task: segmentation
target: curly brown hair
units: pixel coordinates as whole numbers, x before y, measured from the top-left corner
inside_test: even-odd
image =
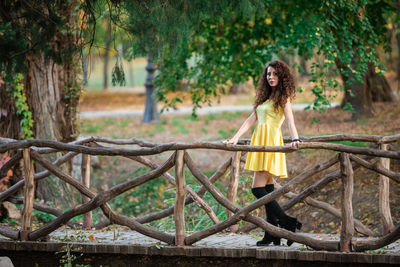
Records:
[[[280,107],[284,108],[285,104],[289,97],[291,102],[295,97],[296,90],[295,89],[294,78],[291,72],[289,67],[284,62],[278,61],[271,61],[265,68],[258,82],[255,100],[254,107],[254,111],[257,117],[256,110],[258,106],[266,101],[266,100],[271,99],[273,103],[275,112]],[[272,88],[269,84],[267,78],[267,73],[268,67],[272,67],[276,70],[278,77],[278,83],[276,87]]]

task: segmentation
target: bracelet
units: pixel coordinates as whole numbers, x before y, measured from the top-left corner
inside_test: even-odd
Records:
[[[291,143],[292,142],[297,142],[295,141],[302,142],[302,140],[300,139],[292,139]]]

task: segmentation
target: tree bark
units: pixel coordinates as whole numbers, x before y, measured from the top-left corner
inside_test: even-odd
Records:
[[[301,55],[300,58],[300,65],[302,69],[302,70],[300,74],[302,76],[307,76],[309,73],[307,64],[307,60],[306,55]]]
[[[228,187],[227,197],[232,203],[236,203],[238,186],[239,182],[239,177],[241,152],[235,152],[233,156],[232,157],[232,163],[231,168],[230,179]],[[230,232],[235,232],[239,229],[238,224],[237,224],[230,226]],[[231,217],[234,213],[229,210],[227,210],[227,218]]]
[[[379,213],[382,221],[383,227],[383,234],[385,235],[391,232],[394,228],[394,226],[392,218],[390,209],[389,190],[390,185],[389,178],[379,173]],[[384,158],[379,158],[379,166],[390,170],[390,159]],[[380,147],[383,150],[387,150],[387,144],[381,144]]]
[[[3,77],[0,76],[0,136],[15,139],[19,139],[20,132],[20,128],[19,117],[13,100],[7,91],[6,85],[3,80]]]
[[[375,67],[369,64],[368,69],[366,75],[366,87],[367,95],[371,95],[372,101],[373,102],[392,102],[396,100],[396,98],[386,78],[382,75],[378,75],[375,71]]]
[[[243,93],[245,90],[245,84],[243,83],[234,83],[229,89],[229,90],[228,94],[231,95],[235,95],[241,93]]]
[[[378,75],[375,71],[375,67],[369,63],[368,69],[363,78],[363,82],[355,80],[350,84],[348,81],[356,78],[349,67],[338,59],[335,60],[336,65],[340,71],[344,86],[345,91],[345,95],[341,104],[343,108],[349,102],[354,109],[354,112],[352,118],[354,120],[364,117],[369,117],[373,115],[372,102],[392,102],[396,100],[396,98],[387,80],[383,75]],[[353,59],[350,64],[351,68],[355,70],[356,66]],[[344,71],[350,74],[347,76],[342,73]]]
[[[82,70],[83,74],[82,85],[83,87],[87,87],[88,81],[88,56],[84,54],[82,54]]]
[[[397,90],[399,94],[400,92],[400,32],[398,28],[397,30],[396,36],[397,44],[398,57],[397,64],[397,76],[398,86]],[[397,17],[399,17],[400,11],[400,0],[397,0],[396,3]],[[397,27],[400,27],[400,23],[398,23]]]
[[[186,185],[185,181],[184,162],[184,155],[185,151],[179,150],[176,155],[175,164],[175,168],[176,180],[175,178],[176,186],[176,194],[174,214],[175,230],[176,228],[175,239],[175,245],[179,246],[183,246],[185,243],[185,218],[184,214],[185,200],[186,191],[185,189]]]
[[[354,188],[354,182],[353,169],[349,157],[348,153],[340,153],[340,167],[342,175],[342,196],[341,200],[342,212],[342,224],[340,236],[340,248],[341,252],[349,252],[353,249],[351,248],[352,242],[352,238],[354,234],[354,228],[353,213],[352,200]]]
[[[345,94],[345,95],[341,104],[343,108],[346,104],[350,104],[354,110],[352,115],[352,119],[356,120],[363,117],[368,117],[372,116],[372,99],[371,94],[368,93],[365,81],[365,75],[362,82],[355,80],[355,76],[351,69],[357,69],[354,57],[350,64],[351,70],[346,64],[342,62],[336,57],[335,63],[340,72],[343,81]],[[347,72],[349,76],[347,76],[342,72]],[[351,83],[348,81],[353,80]]]
[[[23,153],[24,171],[25,186],[24,189],[24,206],[22,214],[21,227],[21,239],[25,241],[28,240],[28,235],[31,229],[31,216],[33,208],[34,198],[34,172],[33,163],[30,156],[30,149],[24,149]]]
[[[20,139],[20,133],[21,129],[19,120],[20,120],[18,113],[17,115],[17,110],[13,100],[7,91],[6,84],[2,80],[1,74],[0,77],[0,136],[13,139]],[[18,179],[22,176],[19,162],[14,165],[13,170],[13,175],[10,180],[11,184],[17,183]],[[9,151],[9,156],[11,157],[15,156],[16,151]],[[0,174],[0,178],[5,176],[7,174],[5,173]],[[0,66],[0,73],[2,71]]]
[[[89,188],[90,188],[90,166],[91,168],[90,161],[90,156],[85,154],[82,154],[81,169],[81,174],[82,184]],[[91,229],[93,225],[93,221],[92,212],[88,212],[83,215],[83,227],[86,229]],[[82,204],[86,203],[91,200],[90,199],[82,194]]]
[[[79,17],[72,14],[77,11],[73,8],[77,5],[77,1],[62,2],[62,1],[57,3],[57,12],[64,18],[65,26],[67,33],[56,32],[53,40],[50,44],[52,50],[61,55],[62,59],[56,62],[52,57],[45,56],[44,52],[38,53],[31,53],[27,55],[26,60],[27,72],[24,80],[24,84],[29,107],[33,114],[34,126],[34,137],[39,139],[56,140],[66,142],[74,140],[76,132],[75,120],[76,114],[76,109],[79,99],[81,87],[78,79],[80,64],[79,54],[74,52],[79,42],[79,32],[75,30],[75,27],[79,27],[78,22]],[[47,179],[38,183],[37,196],[42,199],[67,206],[74,202],[70,187],[53,176]],[[54,154],[45,155],[49,161],[55,161],[56,155]]]
[[[147,75],[145,84],[146,90],[146,100],[144,118],[143,122],[150,122],[158,120],[159,116],[157,110],[157,102],[154,95],[154,87],[153,80],[155,68],[152,62],[152,56],[148,54],[148,63],[146,67]]]

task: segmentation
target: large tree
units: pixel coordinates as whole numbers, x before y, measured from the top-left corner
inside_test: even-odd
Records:
[[[0,3],[0,23],[2,39],[0,45],[1,52],[0,63],[1,77],[4,82],[1,87],[2,100],[0,109],[5,111],[0,121],[0,136],[18,139],[23,138],[33,138],[55,140],[68,142],[74,139],[76,134],[75,120],[78,102],[81,90],[80,79],[81,71],[79,53],[82,42],[81,33],[86,14],[82,11],[88,6],[80,1],[53,1],[49,0],[33,1],[21,1],[7,0]],[[67,186],[58,179],[49,179],[39,183],[37,193],[39,197],[59,203],[70,203],[67,195],[60,197],[63,192],[69,192]],[[50,160],[55,157],[48,156]]]

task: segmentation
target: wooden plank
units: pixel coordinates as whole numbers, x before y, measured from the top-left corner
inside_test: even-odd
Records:
[[[379,213],[382,221],[383,229],[383,235],[385,235],[392,231],[394,227],[390,209],[389,190],[390,186],[389,182],[389,178],[379,173]],[[390,168],[390,159],[386,158],[379,158],[379,166],[389,170]],[[387,144],[380,144],[380,149],[387,150]]]
[[[240,161],[241,155],[241,151],[236,151],[238,152],[235,152],[232,158],[231,169],[229,186],[228,187],[227,197],[232,203],[236,203],[238,185],[239,181]],[[238,224],[234,224],[229,227],[229,228],[231,232],[235,232],[239,229]],[[227,210],[227,216],[228,218],[232,216],[233,212],[228,209]]]
[[[176,180],[175,178],[176,184],[176,194],[174,214],[175,227],[176,231],[175,236],[175,245],[180,246],[186,245],[184,244],[185,237],[185,223],[184,216],[185,196],[186,192],[185,187],[184,162],[184,150],[178,150],[176,155],[175,170]]]
[[[340,238],[340,250],[343,252],[351,252],[351,243],[354,232],[353,210],[352,205],[352,199],[354,187],[354,182],[353,171],[349,156],[347,153],[340,153],[340,165],[342,176],[342,224]]]
[[[90,159],[90,155],[84,154],[82,154],[81,171],[81,176],[83,185],[84,185],[88,188],[90,188],[90,166],[91,168]],[[89,212],[84,214],[83,217],[83,225],[84,229],[91,229],[93,226],[93,222],[92,211]],[[90,199],[90,198],[82,194],[82,203],[84,204],[91,200]]]
[[[21,240],[29,240],[28,236],[31,229],[30,225],[31,223],[31,216],[33,208],[34,198],[34,170],[33,163],[30,156],[30,149],[28,148],[23,150],[23,169],[25,182],[24,189],[24,206],[22,214]]]

